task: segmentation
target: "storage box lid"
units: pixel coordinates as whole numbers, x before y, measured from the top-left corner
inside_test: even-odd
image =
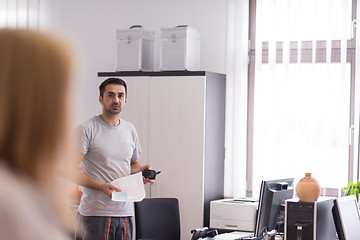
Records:
[[[141,26],[133,26],[129,29],[118,29],[116,32],[116,36],[117,40],[124,40],[139,39],[154,40],[154,35],[155,33],[156,32],[143,29]]]
[[[161,28],[161,38],[183,38],[188,37],[198,39],[200,38],[200,33],[198,29],[186,26],[176,26],[178,27],[168,28]]]

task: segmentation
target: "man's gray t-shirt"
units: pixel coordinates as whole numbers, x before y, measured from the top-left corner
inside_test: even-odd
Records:
[[[118,178],[130,175],[131,173],[130,165],[132,160],[138,159],[141,149],[135,127],[130,123],[121,119],[120,124],[116,126],[112,126],[103,121],[98,115],[81,124],[78,129],[80,134],[80,143],[76,150],[86,155],[80,165],[84,174],[92,178],[103,183],[110,182]],[[133,216],[134,212],[133,203],[113,201],[101,191],[83,187],[82,189],[83,193],[79,208],[79,213],[84,216]]]

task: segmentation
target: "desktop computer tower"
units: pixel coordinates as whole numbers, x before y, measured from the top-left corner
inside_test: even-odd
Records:
[[[284,232],[285,240],[334,240],[338,239],[332,213],[332,209],[334,205],[334,198],[326,197],[321,197],[315,202],[303,202],[296,199],[289,199],[285,201],[285,221]]]

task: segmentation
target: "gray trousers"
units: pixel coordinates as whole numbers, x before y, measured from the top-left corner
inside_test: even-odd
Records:
[[[76,235],[77,240],[83,239],[81,240],[132,240],[133,228],[133,224],[132,217],[118,217],[96,216],[83,216],[78,214],[77,218]]]

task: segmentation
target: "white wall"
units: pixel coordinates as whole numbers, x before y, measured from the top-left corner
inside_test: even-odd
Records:
[[[154,66],[155,71],[159,69],[160,38],[160,27],[172,27],[185,24],[200,30],[201,34],[201,70],[225,73],[226,33],[226,20],[227,0],[184,0],[180,1],[170,0],[63,0],[41,0],[41,29],[48,29],[60,33],[70,40],[75,47],[79,60],[76,69],[75,97],[73,104],[75,111],[75,122],[78,123],[100,113],[101,108],[98,102],[98,86],[100,82],[97,78],[97,72],[114,71],[116,64],[116,29],[126,29],[133,25],[141,25],[146,29],[155,31]]]

